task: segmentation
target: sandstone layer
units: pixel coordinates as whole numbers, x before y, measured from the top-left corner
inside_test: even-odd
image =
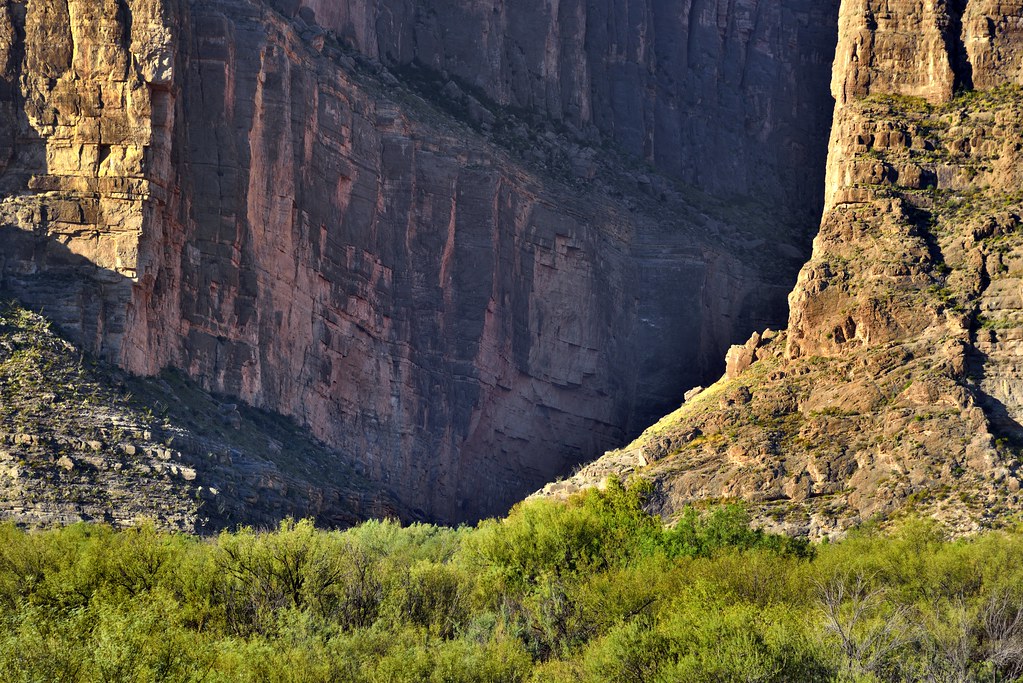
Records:
[[[656,482],[652,505],[669,516],[696,500],[735,498],[750,501],[764,525],[819,537],[836,534],[862,521],[912,508],[947,520],[963,531],[1001,523],[1023,507],[1019,456],[1023,438],[1020,275],[1023,241],[1023,98],[1018,28],[1023,20],[1023,3],[965,1],[843,2],[833,88],[838,105],[831,137],[825,213],[813,252],[791,295],[788,331],[758,335],[729,353],[727,375],[654,427],[629,448],[606,456],[572,480],[547,487],[551,495],[599,483],[607,476],[637,471]]]
[[[210,390],[293,417],[381,485],[400,492],[412,515],[453,522],[501,511],[526,492],[636,432],[714,370],[728,344],[784,319],[784,297],[805,254],[807,215],[817,212],[831,100],[826,91],[836,6],[807,0],[697,1],[681,9],[669,3],[508,4],[304,3],[251,0],[7,0],[0,5],[0,109],[0,211],[0,270],[4,286],[54,321],[86,349],[141,375],[178,367]]]

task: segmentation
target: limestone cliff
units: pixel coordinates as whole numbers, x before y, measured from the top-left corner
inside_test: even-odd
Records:
[[[657,483],[653,505],[669,515],[691,500],[734,497],[752,501],[764,524],[818,537],[839,532],[860,521],[910,507],[950,520],[965,530],[998,523],[1022,507],[1019,457],[1023,438],[1019,348],[1021,334],[1020,261],[1023,256],[1023,79],[1021,75],[1023,2],[905,0],[880,2],[844,1],[833,82],[837,106],[831,137],[824,217],[812,253],[790,298],[788,331],[758,335],[729,353],[727,376],[650,430],[628,449],[608,455],[572,481],[548,487],[549,494],[599,482],[609,474],[640,470]]]
[[[818,208],[831,101],[826,89],[836,4],[794,0],[664,2],[532,3],[310,3],[251,0],[3,0],[0,7],[0,266],[3,286],[49,317],[87,349],[142,375],[178,367],[209,389],[295,418],[371,478],[399,493],[413,514],[451,522],[500,511],[526,491],[624,439],[714,369],[728,343],[784,318],[784,297],[805,254],[806,217]]]

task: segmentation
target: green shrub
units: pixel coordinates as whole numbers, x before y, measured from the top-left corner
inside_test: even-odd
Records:
[[[537,500],[520,506],[507,517],[462,530],[374,521],[344,532],[319,532],[308,522],[286,521],[269,534],[243,529],[206,540],[157,532],[151,525],[123,531],[85,524],[35,533],[0,525],[0,681],[245,681],[374,683],[380,681],[802,681],[1019,680],[1023,668],[1023,531],[1009,531],[950,541],[936,523],[911,519],[886,532],[865,528],[843,541],[816,546],[754,530],[739,506],[687,511],[669,528],[643,510],[648,491],[611,481],[605,491],[589,491],[566,504]]]

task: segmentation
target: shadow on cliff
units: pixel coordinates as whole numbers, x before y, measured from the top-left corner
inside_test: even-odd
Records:
[[[6,63],[0,61],[0,198],[9,190],[4,184],[4,174],[15,155],[17,131],[26,125],[23,107],[18,106],[20,97],[19,80],[20,63],[23,57],[24,32],[13,14],[16,8],[9,3],[3,3],[0,7],[0,23],[8,23],[15,38],[14,44],[7,46],[0,43],[0,49],[8,46]]]
[[[989,421],[994,436],[998,439],[1003,439],[1016,448],[1023,448],[1023,426],[1013,415],[1009,408],[1002,400],[981,388],[988,377],[987,368],[990,362],[988,355],[981,352],[974,347],[968,358],[968,377],[974,382],[973,391],[979,400],[979,404]]]
[[[946,49],[949,55],[954,75],[954,92],[961,92],[973,90],[973,67],[969,57],[969,52],[966,45],[963,20],[968,0],[951,0],[950,4],[949,23],[945,33]]]
[[[34,211],[36,224],[33,231],[10,225],[0,225],[0,285],[16,296],[23,305],[44,314],[70,339],[88,352],[115,362],[120,339],[124,332],[133,281],[121,274],[97,265],[87,257],[74,252],[56,238],[48,235],[45,226],[52,220],[48,214],[52,209],[42,200],[27,208]]]
[[[132,449],[147,452],[171,445],[182,465],[196,470],[196,480],[172,485],[175,504],[183,509],[200,501],[194,530],[202,534],[242,525],[273,529],[285,518],[311,518],[324,527],[345,528],[371,518],[397,518],[407,522],[420,520],[406,509],[394,493],[368,477],[355,460],[323,444],[293,420],[272,412],[239,404],[236,399],[206,392],[182,372],[167,370],[156,377],[132,377],[115,367],[116,357],[101,358],[102,341],[111,337],[109,327],[123,324],[134,280],[94,263],[45,233],[44,222],[34,231],[0,224],[0,293],[48,319],[61,336],[78,346],[65,352],[67,364],[83,364],[98,389],[90,392],[97,425],[78,424],[71,431],[101,429],[110,421],[128,424],[146,415],[151,422],[145,432],[153,445],[139,444],[137,434]],[[19,430],[45,434],[60,431],[61,417],[42,404],[28,425],[19,424]],[[135,485],[140,491],[162,486],[167,476],[156,469]],[[124,517],[124,510],[112,510],[89,518],[116,520]],[[136,473],[108,485],[118,489],[130,484]],[[110,444],[119,459],[124,445]],[[80,468],[72,476],[88,476]],[[99,457],[109,457],[105,446]]]

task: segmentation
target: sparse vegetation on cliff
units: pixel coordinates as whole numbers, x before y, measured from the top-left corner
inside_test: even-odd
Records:
[[[646,477],[655,487],[650,509],[670,518],[686,505],[706,499],[744,499],[754,519],[774,531],[832,538],[866,520],[912,511],[956,526],[961,533],[1001,527],[1023,508],[1019,344],[1023,329],[1019,292],[1023,273],[1023,203],[1019,131],[1023,122],[1023,88],[1007,82],[996,87],[927,99],[872,90],[840,103],[833,132],[828,205],[814,249],[790,298],[790,321],[785,332],[754,337],[728,354],[726,377],[691,398],[632,443],[581,469],[573,478],[545,488],[542,494],[557,496],[598,484],[609,475]]]
[[[472,530],[373,521],[345,532],[318,532],[309,522],[287,522],[270,534],[244,529],[208,541],[143,527],[117,532],[105,526],[79,525],[35,533],[0,526],[0,678],[6,681],[615,681],[833,681],[1012,680],[1023,671],[1023,533],[1005,532],[948,542],[935,524],[909,521],[888,537],[864,530],[839,543],[816,546],[750,529],[741,508],[686,513],[672,529],[642,511],[643,491],[611,483],[606,491],[590,491],[563,504],[544,500],[525,503],[504,519],[484,522]]]

